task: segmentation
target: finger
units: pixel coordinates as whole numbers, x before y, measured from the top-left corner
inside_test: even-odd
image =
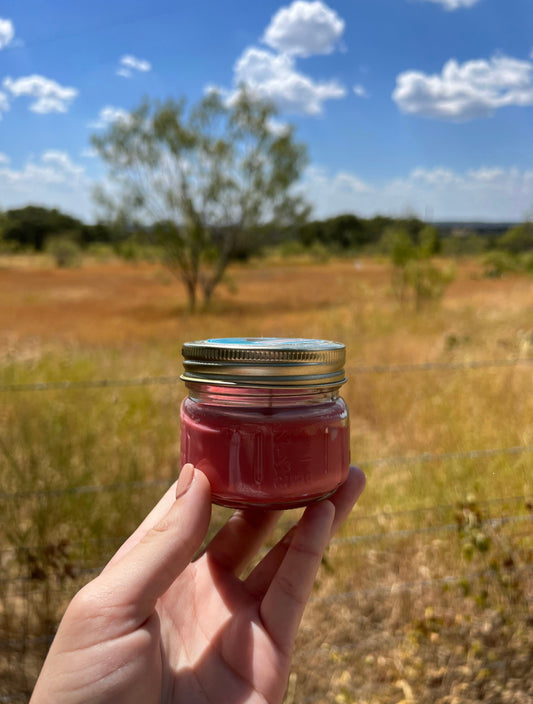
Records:
[[[250,509],[236,511],[213,539],[206,550],[208,558],[215,561],[223,569],[238,574],[249,562],[261,547],[275,525],[282,511],[273,511]]]
[[[269,552],[250,574],[244,583],[247,590],[254,598],[260,598],[266,591],[273,577],[284,558],[296,527],[293,527]],[[349,514],[364,489],[366,480],[362,470],[352,466],[346,480],[341,486],[329,499],[335,509],[335,517],[330,532],[330,539],[340,527]]]
[[[261,603],[260,613],[264,627],[277,647],[286,655],[291,654],[301,618],[312,589],[324,550],[327,544],[334,518],[334,505],[327,500],[308,507],[298,525],[285,555]]]
[[[364,490],[366,483],[366,478],[362,470],[354,466],[351,466],[346,480],[339,488],[329,499],[334,504],[335,510],[335,516],[332,527],[330,538],[336,533],[347,518]]]
[[[253,569],[244,581],[244,585],[250,596],[256,599],[262,599],[275,574],[278,570],[286,554],[297,526],[295,525],[290,529]]]
[[[143,621],[151,614],[158,598],[164,594],[189,563],[206,535],[211,513],[211,496],[209,483],[204,474],[190,465],[185,465],[177,487],[182,491],[165,515],[156,522],[134,546],[99,576],[100,593],[104,594],[108,605],[121,606],[128,608],[133,619]]]
[[[153,508],[143,521],[126,541],[121,546],[110,560],[104,569],[106,571],[128,553],[146,534],[155,525],[166,515],[176,500],[176,487],[178,482],[176,480],[166,492],[155,507]]]

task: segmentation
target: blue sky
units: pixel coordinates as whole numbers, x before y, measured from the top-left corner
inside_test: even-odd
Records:
[[[0,10],[0,209],[32,203],[60,208],[90,221],[96,216],[90,190],[106,172],[90,148],[90,136],[138,105],[143,96],[160,98],[184,96],[194,103],[212,86],[230,96],[240,81],[278,105],[280,123],[292,122],[298,138],[308,145],[310,161],[301,184],[318,218],[350,211],[362,216],[415,214],[431,220],[520,220],[533,215],[533,0],[321,0],[286,2],[238,0],[114,0],[74,3],[70,0],[3,0]]]

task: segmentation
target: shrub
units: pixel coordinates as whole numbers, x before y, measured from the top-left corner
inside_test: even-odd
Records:
[[[408,292],[412,293],[416,310],[420,309],[423,303],[440,299],[443,295],[445,289],[454,278],[455,273],[452,267],[443,268],[434,264],[432,257],[439,247],[439,242],[436,230],[431,227],[423,228],[419,234],[419,242],[415,243],[408,230],[402,227],[398,228],[393,227],[386,230],[380,242],[380,248],[391,260],[393,266],[392,275],[392,285],[395,295],[401,303],[406,303],[408,296]]]
[[[486,254],[483,260],[484,270],[483,275],[487,278],[500,278],[504,273],[515,272],[520,270],[518,259],[510,253],[498,250],[494,250]]]
[[[72,238],[67,235],[58,235],[47,239],[45,250],[49,254],[54,258],[56,265],[61,268],[65,268],[79,266],[81,259],[81,248]]]
[[[111,244],[95,242],[87,246],[86,251],[87,255],[94,257],[97,261],[104,262],[109,260],[116,256],[114,249]]]
[[[510,253],[516,254],[522,252],[533,250],[533,222],[527,222],[511,228],[502,236],[498,239],[497,244],[498,248]]]

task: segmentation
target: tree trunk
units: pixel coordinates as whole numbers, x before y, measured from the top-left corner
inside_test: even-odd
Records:
[[[215,289],[222,280],[227,267],[229,263],[231,249],[233,244],[233,234],[228,234],[219,253],[215,268],[211,275],[207,272],[200,279],[205,304],[209,305]]]
[[[197,295],[196,286],[195,282],[189,280],[185,280],[185,284],[187,292],[188,298],[188,308],[191,313],[196,312],[197,300]]]

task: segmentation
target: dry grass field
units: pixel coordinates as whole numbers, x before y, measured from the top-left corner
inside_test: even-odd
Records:
[[[229,287],[221,288],[210,309],[191,316],[180,283],[158,264],[86,261],[77,269],[56,269],[45,257],[0,259],[0,489],[0,702],[25,701],[65,601],[106,560],[178,472],[178,408],[185,389],[167,378],[180,375],[182,341],[219,336],[298,336],[337,339],[346,343],[348,380],[342,391],[351,411],[351,459],[366,469],[368,487],[339,538],[331,545],[303,623],[286,699],[288,704],[336,702],[340,704],[509,702],[520,704],[533,703],[533,503],[533,280],[521,275],[487,279],[478,260],[458,261],[455,278],[442,300],[416,313],[410,305],[400,305],[391,291],[389,265],[375,259],[314,261],[269,259],[231,268]],[[153,379],[154,384],[91,386],[92,381]],[[23,389],[24,384],[74,382],[70,388]],[[217,509],[213,521],[219,524],[228,513]]]

